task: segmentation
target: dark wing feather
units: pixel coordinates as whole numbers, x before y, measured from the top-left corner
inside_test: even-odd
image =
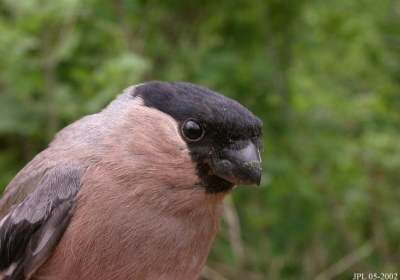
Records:
[[[35,271],[49,256],[61,237],[67,225],[72,214],[76,194],[80,187],[81,175],[82,171],[79,167],[63,165],[54,167],[46,172],[33,192],[28,195],[21,203],[12,207],[8,213],[0,222],[0,271],[3,272],[5,279],[28,279]]]

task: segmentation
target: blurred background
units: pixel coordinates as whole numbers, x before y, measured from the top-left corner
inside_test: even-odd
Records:
[[[147,80],[182,80],[200,84],[239,100],[264,120],[264,177],[262,187],[257,189],[241,188],[227,199],[222,227],[203,275],[203,279],[352,279],[354,272],[400,272],[400,1],[390,0],[224,0],[220,1],[134,0],[23,0],[0,0],[0,189],[4,188],[17,171],[46,146],[58,130],[79,117],[99,110],[127,86]]]

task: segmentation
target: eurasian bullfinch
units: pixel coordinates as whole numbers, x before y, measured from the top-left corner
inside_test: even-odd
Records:
[[[59,132],[49,146],[22,169],[7,187],[0,204],[0,279],[109,280],[144,279],[197,279],[206,261],[210,247],[218,229],[223,199],[236,184],[259,184],[262,172],[260,153],[262,122],[239,103],[203,87],[188,83],[159,82],[155,81],[129,87],[102,111],[76,121]]]

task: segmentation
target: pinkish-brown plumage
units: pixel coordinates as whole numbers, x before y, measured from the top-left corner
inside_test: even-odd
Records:
[[[194,279],[198,276],[207,257],[209,249],[217,231],[223,195],[209,195],[201,188],[192,188],[198,181],[194,166],[188,154],[186,145],[179,136],[175,122],[168,116],[154,109],[135,104],[135,108],[128,113],[135,115],[119,124],[120,128],[103,143],[106,147],[102,159],[86,171],[78,198],[74,218],[64,234],[51,259],[39,270],[33,279]],[[118,130],[135,133],[130,141],[118,141],[117,137],[124,137]],[[156,130],[163,141],[158,141],[145,132],[150,127]]]
[[[212,243],[218,230],[224,196],[238,183],[259,183],[261,172],[259,153],[260,121],[242,106],[207,89],[184,83],[165,83],[153,82],[128,89],[100,113],[85,117],[60,131],[47,149],[38,155],[10,182],[0,203],[0,279],[33,279],[37,280],[82,279],[88,280],[163,279],[186,280],[197,279],[206,261]]]

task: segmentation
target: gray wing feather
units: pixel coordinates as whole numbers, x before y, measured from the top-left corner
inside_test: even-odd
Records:
[[[49,256],[61,237],[65,229],[68,224],[74,208],[74,203],[76,195],[79,190],[81,182],[82,169],[76,166],[61,165],[52,168],[46,172],[33,191],[19,204],[12,207],[7,214],[0,222],[0,270],[4,275],[4,279],[16,280],[23,279],[28,279]]]

